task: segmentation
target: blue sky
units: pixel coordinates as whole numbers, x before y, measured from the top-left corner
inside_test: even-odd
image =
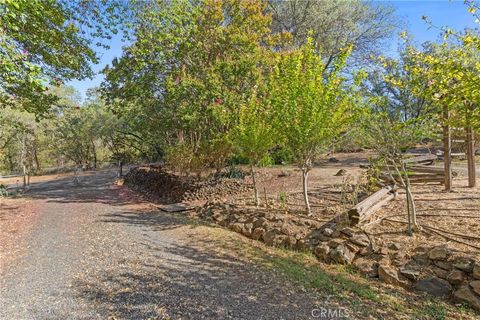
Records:
[[[436,26],[447,26],[453,29],[461,30],[467,27],[471,28],[476,27],[473,17],[468,13],[466,5],[461,1],[450,1],[446,0],[442,1],[414,1],[381,1],[395,7],[398,18],[402,20],[404,24],[403,30],[408,32],[413,35],[415,41],[420,43],[437,40],[439,36],[439,31],[435,29],[429,29],[429,26],[422,20],[422,16],[427,16]],[[81,81],[72,81],[67,84],[74,86],[81,94],[83,98],[87,89],[93,87],[99,86],[104,77],[99,73],[107,64],[111,64],[112,58],[121,56],[123,43],[121,41],[121,36],[113,38],[109,44],[111,48],[108,50],[104,50],[99,53],[100,59],[100,63],[93,66],[94,71],[98,73],[94,78]],[[389,48],[386,53],[395,54],[398,38],[394,36],[389,43]]]

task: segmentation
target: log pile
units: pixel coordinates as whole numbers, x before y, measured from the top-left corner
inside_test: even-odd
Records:
[[[407,166],[408,176],[411,184],[437,183],[444,184],[445,180],[445,172],[443,167],[436,167],[430,166],[438,157],[434,154],[427,154],[425,155],[404,159],[403,161]],[[399,181],[398,177],[398,173],[394,172],[391,168],[384,168],[383,172],[379,176],[381,180],[388,184],[393,184]],[[451,175],[456,176],[455,171]]]
[[[390,167],[383,167],[379,177],[387,186],[385,186],[349,210],[348,215],[349,221],[351,225],[355,225],[368,222],[375,212],[379,210],[383,206],[395,198],[396,192],[392,186],[399,182],[398,173]],[[444,168],[430,166],[438,157],[433,154],[427,154],[408,158],[403,161],[407,168],[407,173],[411,184],[438,183],[443,184],[445,180],[445,175]],[[452,176],[456,176],[455,172]]]
[[[350,225],[356,225],[368,221],[376,211],[377,211],[383,206],[395,198],[395,190],[390,186],[386,186],[371,195],[359,203],[348,211],[348,216]]]

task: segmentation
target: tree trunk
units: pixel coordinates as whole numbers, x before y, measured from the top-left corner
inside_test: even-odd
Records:
[[[466,123],[467,121],[466,134],[467,150],[468,172],[468,187],[472,188],[476,186],[476,178],[475,157],[474,138],[473,133],[473,129],[471,123],[471,112],[473,111],[474,105],[470,103],[467,110],[467,116]]]
[[[97,153],[95,144],[93,140],[91,141],[92,147],[92,151],[94,159],[94,163],[93,167],[95,171],[97,168]]]
[[[23,172],[23,188],[26,189],[27,183],[27,179],[26,175],[27,175],[26,165],[24,164],[22,164]]]
[[[443,119],[444,123],[443,127],[444,149],[444,160],[445,182],[445,191],[451,191],[451,183],[452,179],[451,166],[451,134],[450,129],[447,122],[449,117],[449,113],[448,106],[444,106],[443,113]]]
[[[407,202],[408,222],[409,222],[408,227],[408,232],[411,236],[413,232],[418,230],[418,227],[416,219],[416,209],[412,192],[411,193],[411,188],[410,179],[409,179],[407,170],[405,164],[404,163],[402,167],[405,178],[404,182],[406,193]]]
[[[255,203],[258,208],[259,204],[259,195],[256,182],[256,178],[254,169],[253,165],[250,166],[252,178],[254,190],[255,199]]]
[[[302,168],[303,178],[303,190],[305,206],[307,213],[307,215],[311,216],[311,209],[308,197],[308,175],[309,171],[308,168],[304,168],[306,167]]]
[[[123,163],[120,159],[118,162],[118,167],[117,178],[121,178],[123,175]]]

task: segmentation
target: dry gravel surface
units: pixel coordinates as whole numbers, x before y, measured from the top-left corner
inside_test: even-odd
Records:
[[[3,203],[0,213],[1,240],[0,251],[0,319],[237,319],[311,319],[311,310],[323,302],[319,295],[292,286],[271,271],[239,258],[234,251],[219,250],[214,238],[209,238],[204,228],[196,228],[184,218],[160,212],[151,205],[138,199],[124,187],[112,185],[113,172],[102,172],[81,177],[79,185],[74,184],[71,177],[61,177],[56,180],[35,183],[24,199],[9,199],[8,206]],[[15,237],[14,243],[7,241],[9,237]]]

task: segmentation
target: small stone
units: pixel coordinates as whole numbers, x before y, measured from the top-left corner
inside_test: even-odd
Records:
[[[458,285],[462,283],[464,279],[464,276],[462,271],[454,269],[455,270],[450,271],[448,275],[447,276],[447,280],[453,285]]]
[[[333,163],[337,163],[340,161],[337,159],[338,158],[332,157],[328,159],[329,162]]]
[[[356,254],[349,250],[345,245],[342,244],[331,250],[329,255],[332,260],[338,263],[343,264],[351,264]]]
[[[475,279],[480,279],[480,263],[476,262],[473,267],[473,269],[472,274]]]
[[[334,231],[333,230],[329,228],[325,228],[323,231],[323,235],[328,236],[326,237],[331,237]]]
[[[449,250],[444,246],[437,246],[430,250],[428,254],[429,259],[434,260],[446,260],[449,255]]]
[[[475,280],[471,282],[470,281],[470,286],[476,294],[480,296],[480,282],[479,280]]]
[[[454,296],[458,301],[467,303],[473,308],[479,311],[480,311],[480,298],[473,293],[470,289],[469,286],[466,285],[461,287],[456,291],[454,292]]]
[[[341,169],[334,175],[337,176],[345,176],[347,172],[346,171],[345,169]]]
[[[388,284],[396,285],[404,287],[408,287],[408,282],[400,279],[398,273],[397,269],[387,264],[386,264],[381,263],[378,267],[378,273],[379,279]]]
[[[350,238],[349,241],[353,243],[362,247],[367,247],[370,243],[370,241],[368,237],[364,234],[356,234]]]
[[[252,233],[252,239],[256,240],[260,240],[262,239],[265,232],[265,229],[261,228],[256,228]]]
[[[278,174],[278,177],[287,177],[291,175],[291,171],[286,170],[282,170],[280,174]]]
[[[415,285],[415,289],[419,291],[426,292],[434,296],[440,297],[444,297],[449,295],[452,290],[451,284],[447,281],[443,279],[433,276],[431,276],[424,279],[418,281]]]
[[[408,279],[413,280],[411,281],[416,281],[418,278],[420,274],[420,272],[415,270],[403,268],[400,268],[399,270],[400,274],[401,274]]]
[[[320,244],[315,248],[314,252],[318,259],[319,259],[326,262],[328,259],[328,255],[330,251],[330,247],[328,245],[324,244]]]

